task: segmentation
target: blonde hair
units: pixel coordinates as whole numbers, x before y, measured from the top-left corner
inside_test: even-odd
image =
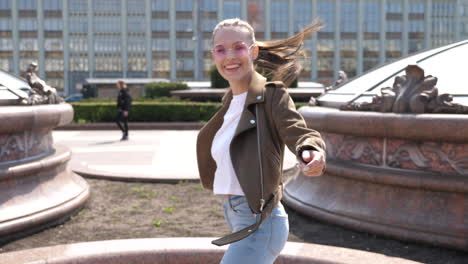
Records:
[[[318,19],[313,20],[308,26],[295,35],[286,39],[267,41],[256,41],[253,27],[249,23],[238,18],[227,19],[220,22],[216,25],[213,31],[213,39],[218,30],[228,27],[244,27],[249,31],[251,40],[259,47],[259,53],[257,58],[254,63],[263,75],[274,81],[283,81],[286,86],[289,86],[299,75],[302,68],[300,63],[300,59],[304,58],[305,54],[303,50],[303,41],[322,28],[322,22]]]
[[[120,80],[118,80],[117,83],[118,88],[123,89],[121,88],[126,89],[127,87],[127,86],[125,82],[126,81]]]

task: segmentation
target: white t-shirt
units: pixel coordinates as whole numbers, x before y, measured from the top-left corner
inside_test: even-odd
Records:
[[[224,116],[224,120],[222,126],[217,132],[213,140],[211,151],[212,156],[216,163],[217,167],[214,178],[213,189],[214,194],[244,195],[233,167],[230,152],[230,145],[239,122],[246,100],[247,92],[238,95],[234,95],[227,112]]]

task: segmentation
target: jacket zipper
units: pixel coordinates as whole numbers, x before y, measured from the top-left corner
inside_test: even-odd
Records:
[[[260,170],[260,179],[261,191],[260,208],[260,212],[262,212],[265,204],[264,195],[264,180],[263,171],[262,158],[260,146],[260,121],[258,108],[258,104],[256,104],[255,107],[256,111],[257,125],[257,147],[259,160]]]

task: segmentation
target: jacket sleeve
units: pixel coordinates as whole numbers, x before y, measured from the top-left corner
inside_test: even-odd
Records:
[[[301,114],[296,110],[295,105],[283,84],[281,84],[274,88],[272,104],[272,114],[275,127],[280,137],[289,149],[296,154],[296,157],[301,158],[303,150],[313,150],[320,151],[323,155],[325,159],[326,155],[325,150],[326,149],[324,141],[323,141],[319,132],[315,130],[308,128]]]
[[[131,98],[130,94],[126,91],[125,90],[124,101],[123,107],[122,107],[124,111],[129,111],[131,106],[132,100],[132,96]]]

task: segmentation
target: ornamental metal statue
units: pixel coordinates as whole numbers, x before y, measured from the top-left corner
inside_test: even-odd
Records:
[[[31,88],[31,93],[28,98],[23,99],[23,104],[33,105],[42,104],[57,104],[65,102],[57,93],[56,89],[50,86],[43,80],[37,76],[36,72],[38,67],[36,62],[31,62],[28,67],[26,73],[26,79],[28,83]]]
[[[464,114],[468,113],[468,106],[457,104],[452,102],[453,98],[451,94],[439,94],[438,88],[435,87],[437,83],[438,78],[430,75],[425,76],[423,69],[417,65],[408,65],[405,70],[406,74],[402,76],[396,76],[392,87],[386,87],[381,89],[381,95],[377,95],[373,97],[371,102],[362,102],[364,103],[351,102],[341,107],[340,110],[389,112],[398,113],[449,113]]]

